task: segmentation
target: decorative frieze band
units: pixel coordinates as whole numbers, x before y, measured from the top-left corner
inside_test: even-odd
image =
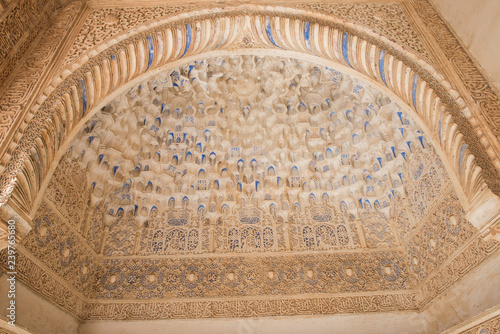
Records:
[[[177,301],[172,300],[130,301],[98,301],[86,299],[60,279],[49,269],[44,269],[29,257],[24,255],[25,249],[18,253],[18,276],[20,280],[34,290],[82,320],[112,320],[208,318],[274,316],[317,315],[414,310],[418,310],[434,299],[438,295],[443,292],[444,288],[431,287],[436,284],[442,287],[450,286],[467,273],[468,269],[456,270],[458,266],[471,268],[478,265],[498,249],[498,243],[494,242],[487,245],[478,245],[485,242],[477,238],[473,243],[454,259],[451,265],[455,268],[443,269],[444,274],[433,277],[430,287],[428,283],[417,291],[363,294],[347,296],[341,296],[306,298],[277,297],[269,299],[220,300],[216,299],[210,300]],[[0,254],[0,258],[4,264],[6,254],[4,250]],[[482,255],[485,249],[487,254]],[[463,264],[452,264],[458,262]]]

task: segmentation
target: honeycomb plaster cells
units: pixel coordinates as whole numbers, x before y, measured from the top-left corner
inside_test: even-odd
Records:
[[[101,208],[104,222],[109,231],[103,255],[159,254],[342,249],[366,247],[396,247],[405,237],[398,234],[394,221],[394,204],[405,200],[408,191],[406,183],[416,179],[435,162],[433,182],[448,183],[443,166],[417,126],[394,101],[365,83],[332,68],[296,59],[248,55],[205,59],[166,71],[119,96],[88,121],[71,145],[69,159],[77,159],[82,169],[86,170],[92,205]],[[118,236],[125,234],[142,241],[125,243]],[[433,163],[424,165],[424,160],[430,157]],[[418,211],[416,203],[411,209]]]

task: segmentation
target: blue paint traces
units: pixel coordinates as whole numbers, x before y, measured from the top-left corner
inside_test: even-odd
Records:
[[[402,118],[402,112],[397,112],[398,117],[400,118],[401,124],[404,124],[404,122]]]
[[[82,95],[83,107],[82,117],[84,116],[87,109],[87,101],[86,90],[84,82],[81,78],[79,81],[80,81],[82,91]]]
[[[347,49],[348,34],[347,33],[343,33],[342,44],[342,54],[344,59],[351,68],[353,68],[352,67],[349,61]]]
[[[411,152],[412,152],[411,143],[411,141],[408,141],[406,142],[408,147],[410,151]]]
[[[425,147],[423,143],[423,136],[419,136],[416,138],[418,138],[422,146],[422,148],[426,148]]]
[[[441,136],[442,120],[443,112],[441,112],[440,117],[438,124],[438,131],[439,139],[441,142]]]
[[[412,89],[412,96],[413,104],[415,108],[416,111],[417,109],[417,105],[416,98],[417,100],[416,91],[417,87],[418,79],[419,78],[417,74],[415,74]]]
[[[151,36],[149,36],[147,37],[148,41],[148,46],[149,52],[148,65],[146,71],[149,69],[153,61],[154,51],[153,41]]]
[[[468,146],[469,145],[466,144],[462,145],[459,158],[459,173],[461,173],[463,160],[465,152],[465,150]]]
[[[226,36],[223,36],[223,38],[220,42],[215,48],[216,49],[225,43],[226,39]]]
[[[272,34],[270,22],[270,18],[268,17],[266,17],[266,33],[271,43],[275,46],[279,48],[280,48],[284,49],[281,47],[275,42],[273,37]]]
[[[310,38],[310,23],[308,22],[306,22],[304,30],[304,35],[306,43],[307,46],[310,51],[313,52],[312,47],[311,49]]]
[[[384,62],[385,54],[385,50],[381,50],[380,52],[379,59],[379,70],[381,77],[383,81],[386,85],[387,87],[387,84],[385,76]]]
[[[191,42],[191,33],[192,33],[190,24],[186,24],[186,46],[183,55],[179,58],[181,58],[186,54],[189,49]]]

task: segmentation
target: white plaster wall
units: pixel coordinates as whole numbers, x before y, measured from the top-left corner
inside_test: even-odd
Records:
[[[423,310],[422,315],[425,320],[427,333],[439,333],[451,327],[459,324],[491,308],[500,304],[500,268],[500,253],[497,254],[486,261],[466,275],[441,296],[433,301],[427,308]]]
[[[16,324],[21,325],[38,334],[77,334],[79,323],[77,319],[40,296],[27,287],[18,280],[16,283]],[[5,273],[0,274],[0,314],[6,317],[9,300],[7,295],[8,289],[7,277]]]
[[[470,51],[493,81],[498,90],[500,90],[500,0],[432,0],[438,9]]]
[[[279,333],[292,334],[306,334],[310,333],[319,334],[326,333],[333,334],[372,334],[376,333],[393,334],[416,334],[425,333],[424,325],[421,316],[414,312],[395,312],[397,313],[375,314],[341,315],[317,317],[290,317],[247,319],[207,319],[185,320],[133,321],[100,321],[83,323],[80,328],[79,334],[162,334],[166,333],[173,334],[195,333],[212,334],[275,334]]]

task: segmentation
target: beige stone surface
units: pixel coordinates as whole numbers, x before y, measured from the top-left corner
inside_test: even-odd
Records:
[[[32,291],[17,279],[16,284],[16,324],[20,325],[27,328],[36,333],[45,334],[66,334],[77,333],[78,324],[78,320]],[[0,316],[6,316],[7,308],[9,301],[7,297],[8,291],[7,277],[4,272],[0,277]]]
[[[500,303],[500,291],[491,287],[500,287],[500,254],[497,254],[476,268],[458,282],[449,290],[430,304],[427,308],[423,310],[422,315],[425,320],[428,333],[439,333],[451,327],[459,324]]]
[[[381,333],[389,334],[393,333],[404,334],[410,334],[425,333],[422,321],[418,313],[396,313],[330,316],[326,317],[290,317],[246,319],[225,319],[217,320],[209,319],[185,320],[120,322],[116,321],[96,322],[87,322],[80,327],[80,334],[113,334],[118,333],[122,334],[145,333],[151,334],[168,333],[172,334],[185,333],[226,334],[230,333],[239,334],[251,334],[284,333],[291,334],[314,333],[318,334],[325,333],[333,333],[337,334],[350,333],[364,334]]]
[[[478,61],[492,80],[497,89],[500,89],[500,64],[499,60],[500,48],[500,21],[498,18],[500,14],[500,1],[496,0],[432,0],[445,19],[446,19],[472,54]]]
[[[487,310],[475,316],[460,324],[449,329],[441,334],[464,334],[485,333],[496,333],[500,331],[500,304]]]

